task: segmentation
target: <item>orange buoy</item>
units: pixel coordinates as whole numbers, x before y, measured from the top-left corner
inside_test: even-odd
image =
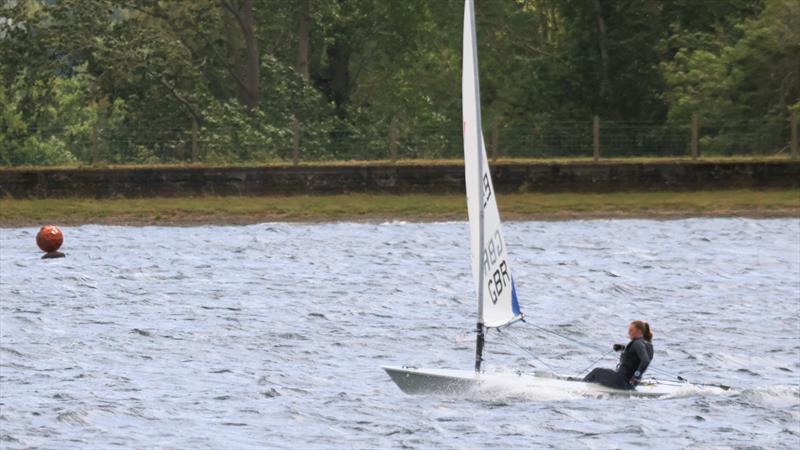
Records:
[[[55,252],[63,244],[63,234],[58,227],[51,225],[46,225],[41,228],[37,234],[36,241],[39,248],[43,251],[49,253]]]

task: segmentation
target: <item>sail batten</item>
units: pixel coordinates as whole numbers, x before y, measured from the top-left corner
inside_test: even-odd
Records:
[[[462,100],[466,189],[470,229],[471,264],[478,300],[478,322],[487,327],[499,327],[518,320],[521,314],[501,228],[501,224],[482,133],[477,52],[473,0],[465,0],[462,78]]]

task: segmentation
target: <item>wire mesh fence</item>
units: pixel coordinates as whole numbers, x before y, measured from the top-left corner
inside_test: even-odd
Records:
[[[289,131],[274,128],[265,131],[206,125],[198,127],[96,127],[78,132],[73,129],[33,129],[46,142],[57,142],[74,156],[75,162],[142,163],[207,162],[226,163],[285,161],[444,159],[461,159],[463,154],[461,126],[448,125],[404,127],[392,122],[368,127],[338,127],[321,129],[299,126]],[[491,158],[530,158],[535,159],[568,158],[689,157],[695,145],[700,156],[797,156],[796,118],[792,134],[789,120],[766,120],[717,123],[706,122],[674,123],[594,121],[557,121],[526,126],[493,123],[483,129],[487,150]],[[25,138],[0,129],[0,144],[8,149],[26,145]]]

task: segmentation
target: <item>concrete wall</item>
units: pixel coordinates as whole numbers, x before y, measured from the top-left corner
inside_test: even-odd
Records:
[[[124,197],[128,198],[162,196],[335,194],[346,193],[464,193],[463,165],[384,165],[241,167],[189,167],[42,169],[0,169],[0,195],[15,198],[48,198],[71,197],[105,198]],[[492,171],[496,191],[501,193],[520,192],[566,192],[675,191],[726,189],[771,189],[800,188],[800,161],[740,162],[686,162],[656,163],[581,163],[559,164],[534,163],[524,164],[502,163],[493,165]]]

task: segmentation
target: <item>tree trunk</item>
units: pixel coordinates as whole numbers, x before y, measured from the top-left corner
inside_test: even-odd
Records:
[[[300,0],[298,23],[298,49],[296,65],[296,69],[306,84],[309,79],[309,0]],[[299,162],[301,141],[301,135],[303,126],[300,109],[299,105],[296,105],[292,122],[293,136],[293,164],[298,166]]]
[[[610,59],[607,44],[607,33],[605,21],[603,15],[603,8],[600,0],[593,0],[599,35],[598,41],[600,52],[602,68],[602,76],[600,90],[600,97],[606,101],[607,114],[613,118],[618,119],[619,115],[616,110],[615,104],[610,87],[610,78],[609,74],[610,66]]]
[[[242,6],[242,34],[246,45],[245,64],[245,74],[243,78],[247,89],[245,93],[246,98],[245,103],[249,108],[256,108],[258,103],[259,97],[260,61],[257,44],[254,31],[254,16],[252,0],[244,0]]]
[[[297,70],[305,81],[309,81],[309,0],[301,0],[298,27],[298,47],[297,62],[296,64]]]
[[[349,66],[352,49],[342,38],[337,38],[331,46],[327,49],[327,53],[330,64],[330,88],[333,100],[336,108],[336,112],[339,117],[344,117],[345,113],[345,105],[349,102],[350,88],[350,77]]]
[[[550,43],[550,37],[549,16],[548,11],[545,6],[540,4],[538,9],[539,13],[540,28],[540,34],[542,42]]]
[[[234,44],[232,33],[228,33],[229,56],[234,64],[238,64],[238,74],[239,97],[243,104],[252,109],[257,107],[259,99],[260,61],[254,26],[255,21],[252,0],[242,0],[241,4],[237,6],[226,0],[220,0],[222,5],[233,17],[244,45],[244,54],[240,53],[239,46]]]

